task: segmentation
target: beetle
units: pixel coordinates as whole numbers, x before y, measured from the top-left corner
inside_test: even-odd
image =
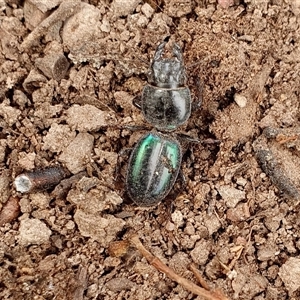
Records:
[[[170,133],[187,121],[191,113],[191,94],[189,89],[186,85],[186,75],[181,48],[175,43],[173,47],[173,58],[163,58],[162,56],[166,42],[164,41],[157,48],[150,69],[148,79],[148,83],[143,90],[141,100],[141,105],[134,103],[137,107],[141,109],[145,118],[155,129],[141,137],[132,151],[129,160],[126,178],[126,186],[129,197],[139,206],[152,206],[157,204],[165,198],[172,188],[176,180],[181,167],[182,155],[182,150],[180,144],[174,134]]]

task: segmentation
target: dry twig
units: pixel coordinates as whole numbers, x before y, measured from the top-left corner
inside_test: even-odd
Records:
[[[57,10],[39,24],[25,39],[21,45],[22,49],[25,50],[30,47],[31,47],[33,43],[47,33],[49,28],[56,23],[60,21],[64,21],[73,15],[80,10],[81,6],[81,1],[77,0],[67,0],[62,2]]]
[[[134,235],[130,240],[131,244],[147,259],[149,263],[157,269],[165,274],[171,279],[175,281],[182,286],[196,295],[201,296],[208,300],[230,300],[226,296],[222,294],[219,290],[215,291],[211,291],[200,287],[189,280],[175,273],[173,269],[170,268],[166,265],[158,258],[154,256],[148,251],[145,248],[139,240],[138,236]],[[200,283],[206,287],[208,287],[206,283],[204,284],[204,280],[201,276],[201,280]],[[197,271],[197,278],[200,278],[199,274]],[[191,269],[195,270],[196,268]]]

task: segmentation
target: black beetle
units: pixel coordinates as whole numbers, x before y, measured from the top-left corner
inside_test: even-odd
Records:
[[[142,95],[141,109],[146,120],[156,128],[161,131],[172,131],[187,121],[191,113],[191,96],[189,88],[186,85],[186,74],[184,66],[181,48],[175,43],[173,47],[173,52],[174,58],[170,59],[162,58],[163,53],[166,42],[162,42],[156,50],[149,74],[149,83],[144,88]]]
[[[147,121],[157,129],[144,135],[137,143],[130,156],[126,179],[126,183],[127,191],[131,199],[139,206],[150,206],[155,205],[165,198],[172,188],[176,180],[181,166],[182,154],[182,150],[180,144],[172,134],[165,134],[157,132],[157,130],[165,132],[173,131],[186,122],[191,114],[191,96],[189,88],[185,86],[186,80],[186,74],[183,61],[181,49],[178,44],[174,44],[173,49],[174,59],[161,58],[166,42],[162,42],[156,50],[149,74],[149,84],[144,87],[140,106]]]

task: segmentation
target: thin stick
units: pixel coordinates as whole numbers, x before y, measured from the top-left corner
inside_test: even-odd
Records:
[[[230,300],[223,295],[218,295],[220,294],[214,292],[205,290],[205,289],[198,286],[189,280],[182,277],[175,273],[172,269],[167,266],[158,258],[154,256],[148,251],[144,247],[136,235],[130,238],[131,244],[137,248],[143,256],[147,259],[149,263],[157,269],[165,274],[171,279],[175,281],[182,286],[196,295],[201,296],[208,300]]]
[[[39,24],[25,39],[21,45],[21,48],[24,50],[32,46],[33,43],[47,33],[49,28],[54,24],[60,21],[64,21],[79,11],[81,7],[81,1],[77,0],[64,0],[60,5],[57,10]]]
[[[190,265],[190,270],[192,271],[194,275],[197,279],[203,288],[209,291],[210,289],[210,288],[200,273],[197,269],[195,265],[193,264]]]

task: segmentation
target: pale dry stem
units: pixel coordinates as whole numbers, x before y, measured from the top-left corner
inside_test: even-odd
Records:
[[[158,258],[154,256],[147,250],[145,248],[139,239],[138,236],[134,235],[129,240],[132,245],[147,259],[149,263],[157,269],[165,274],[171,279],[175,281],[182,286],[196,295],[201,296],[208,300],[230,300],[226,296],[222,294],[219,290],[215,291],[211,291],[200,287],[189,280],[175,273],[175,271],[166,265]],[[202,286],[209,288],[208,286],[198,271],[196,276],[199,280]],[[195,275],[194,270],[197,268],[193,267],[192,270]]]

